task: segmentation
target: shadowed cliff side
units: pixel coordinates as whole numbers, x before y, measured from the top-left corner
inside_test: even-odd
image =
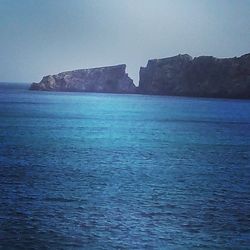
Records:
[[[138,92],[144,94],[172,95],[177,96],[211,97],[230,98],[250,98],[250,54],[247,54],[240,57],[219,59],[209,56],[202,56],[194,58],[188,55],[180,55],[168,58],[161,59],[149,60],[147,66],[140,69],[140,79]]]
[[[105,92],[114,93],[135,93],[136,89],[132,79],[128,75],[126,72],[126,64],[104,67],[88,69],[83,69],[71,71],[63,72],[56,75],[50,75],[46,76],[38,83],[33,83],[30,88],[30,90],[58,91],[65,91],[88,92],[100,92],[107,93]]]

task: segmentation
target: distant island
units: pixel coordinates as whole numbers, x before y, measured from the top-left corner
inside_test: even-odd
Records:
[[[217,58],[210,56],[202,56],[193,58],[189,55],[185,54],[172,57],[160,59],[149,60],[146,67],[141,67],[140,72],[140,78],[138,88],[134,85],[133,81],[126,72],[126,64],[89,69],[83,69],[65,72],[54,75],[45,76],[39,83],[33,83],[30,88],[32,90],[58,91],[96,92],[107,93],[121,93],[132,94],[137,93],[142,94],[159,95],[204,97],[227,98],[250,98],[250,53],[240,57],[228,58]]]
[[[123,64],[122,65],[110,66],[97,68],[87,69],[82,69],[64,72],[60,73],[56,75],[50,75],[46,76],[38,83],[33,83],[30,88],[32,90],[57,91],[82,92],[89,92],[112,93],[136,93],[136,87],[134,84],[132,79],[128,77],[128,75],[125,70],[127,65]]]

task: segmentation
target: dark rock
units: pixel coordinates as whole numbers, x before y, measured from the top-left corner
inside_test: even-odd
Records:
[[[46,76],[38,83],[33,83],[30,88],[30,90],[60,91],[65,91],[88,92],[93,92],[126,93],[135,93],[136,89],[132,79],[128,77],[128,75],[125,70],[126,70],[126,65],[116,65],[118,66],[100,67],[101,68],[83,69],[77,70],[60,73],[56,75],[50,75]]]
[[[173,57],[162,59],[149,60],[147,66],[140,69],[140,79],[138,92],[144,94],[154,94],[165,95],[186,96],[232,98],[250,98],[250,54],[247,54],[240,57],[220,59],[209,56],[202,56],[193,59],[190,55],[180,55]]]

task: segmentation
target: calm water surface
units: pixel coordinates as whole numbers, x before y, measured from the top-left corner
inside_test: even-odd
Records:
[[[31,92],[26,89],[28,85],[12,85],[0,84],[0,249],[243,249],[250,249],[250,101],[204,99],[133,95]]]

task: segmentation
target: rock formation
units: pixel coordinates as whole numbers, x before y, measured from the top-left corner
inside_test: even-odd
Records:
[[[63,72],[56,75],[50,75],[46,76],[38,83],[33,83],[30,88],[32,90],[60,91],[66,91],[89,92],[93,92],[126,93],[135,93],[136,89],[132,79],[128,77],[128,75],[125,70],[126,70],[126,65],[115,65],[117,66],[101,67],[99,68],[85,69]]]
[[[39,83],[33,83],[29,89],[34,90],[63,91],[123,93],[133,93],[163,95],[203,97],[236,98],[250,98],[250,53],[239,57],[219,59],[211,56],[202,56],[194,58],[186,54],[162,59],[149,60],[147,66],[140,69],[140,76],[139,87],[134,86],[132,79],[127,76],[126,69],[126,65],[121,65],[88,69],[83,69],[65,72],[54,75],[45,76]]]
[[[147,66],[140,69],[140,80],[138,90],[139,93],[146,94],[171,95],[178,96],[210,97],[231,98],[250,98],[250,54],[247,54],[240,57],[220,59],[209,56],[202,56],[194,58],[188,55],[180,55],[168,58],[161,59],[149,60]]]

